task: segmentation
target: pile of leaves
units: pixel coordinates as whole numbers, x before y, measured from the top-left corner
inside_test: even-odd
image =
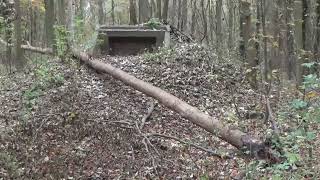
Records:
[[[223,155],[232,152],[237,152],[233,147],[192,124],[145,95],[129,87],[107,75],[97,73],[72,61],[63,64],[58,60],[53,59],[46,63],[31,64],[29,73],[0,78],[4,88],[0,90],[0,123],[1,127],[0,150],[0,176],[5,178],[50,179],[77,179],[82,178],[101,179],[105,178],[112,179],[126,178],[131,179],[155,178],[172,179],[176,178],[181,179],[192,178],[201,179],[235,177],[240,174],[240,169],[245,167],[245,160],[238,157],[227,159],[211,155],[206,152],[174,140],[156,137],[145,138],[148,133],[156,133],[169,135],[204,147]],[[105,57],[100,60],[114,65],[139,78],[163,89],[184,100],[203,111],[219,119],[240,127],[255,135],[259,134],[264,130],[249,126],[248,121],[241,119],[246,111],[259,108],[259,98],[250,88],[240,67],[234,65],[233,60],[219,60],[214,53],[197,44],[186,44],[169,49],[160,49],[157,53],[126,57]],[[151,104],[156,104],[151,116],[142,129],[138,130],[135,125],[140,125]],[[264,127],[258,120],[255,124]]]

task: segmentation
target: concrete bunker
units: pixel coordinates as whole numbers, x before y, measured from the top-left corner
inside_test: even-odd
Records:
[[[146,51],[150,52],[159,47],[162,46],[168,47],[170,44],[170,30],[169,26],[160,26],[159,28],[155,29],[145,26],[101,26],[99,30],[98,43],[99,44],[98,49],[101,54],[118,55],[122,56],[131,55],[135,55]]]

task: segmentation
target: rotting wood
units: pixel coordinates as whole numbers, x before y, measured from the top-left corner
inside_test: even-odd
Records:
[[[29,45],[23,45],[20,47],[24,50],[33,52],[43,54],[53,54],[53,50],[50,48],[46,48],[36,47]],[[9,44],[2,39],[0,39],[0,44],[4,45],[5,46],[13,47],[13,44]]]
[[[184,101],[165,91],[146,82],[136,78],[133,76],[109,64],[98,61],[100,60],[91,59],[89,55],[85,53],[75,50],[71,51],[74,56],[90,67],[96,70],[96,71],[108,74],[117,79],[137,90],[146,94],[147,95],[152,97],[157,100],[162,104],[167,107],[181,115],[184,118],[190,121],[209,132],[215,135],[239,149],[248,151],[257,158],[269,160],[272,162],[280,162],[279,158],[271,152],[269,148],[265,146],[264,142],[256,138],[252,137],[245,133],[218,120],[202,112],[198,109],[190,105]]]

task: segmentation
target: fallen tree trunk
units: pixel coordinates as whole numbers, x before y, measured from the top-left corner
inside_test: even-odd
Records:
[[[33,52],[43,54],[53,54],[53,52],[51,48],[46,48],[36,47],[29,45],[21,45],[21,48],[24,50]],[[13,44],[9,44],[2,39],[0,39],[0,43],[5,46],[12,47],[13,47]]]
[[[174,96],[161,89],[141,80],[136,78],[121,70],[110,65],[97,60],[91,59],[89,55],[83,52],[73,51],[74,56],[92,68],[102,73],[106,73],[128,85],[132,87],[137,90],[142,92],[149,96],[153,97],[165,106],[178,113],[183,117],[206,130],[207,131],[214,134],[223,140],[240,149],[246,150],[251,152],[251,154],[258,158],[265,159],[270,159],[274,162],[276,158],[269,150],[262,141],[258,140],[235,128],[233,128],[214,118],[202,112],[198,109],[194,107]]]

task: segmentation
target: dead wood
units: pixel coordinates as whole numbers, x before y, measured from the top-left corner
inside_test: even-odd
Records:
[[[149,107],[148,112],[143,118],[141,121],[140,129],[143,129],[144,126],[147,121],[151,116],[153,111],[154,111],[155,105],[155,103],[151,102],[151,106]]]
[[[24,50],[33,52],[43,54],[53,54],[53,50],[51,48],[47,48],[35,47],[28,44],[26,45],[21,45],[21,48]],[[13,44],[9,44],[2,39],[0,39],[0,44],[1,44],[8,47],[13,47]]]
[[[85,53],[74,50],[71,53],[85,64],[99,72],[106,73],[128,85],[137,90],[144,93],[149,96],[153,97],[165,106],[176,112],[186,119],[189,120],[200,127],[213,134],[217,136],[223,140],[240,149],[248,151],[252,154],[259,158],[266,159],[276,159],[274,154],[270,152],[269,148],[260,140],[256,138],[252,137],[236,128],[228,125],[202,112],[198,109],[190,105],[184,101],[165,91],[146,82],[136,78],[121,70],[112,66],[112,65],[98,61],[100,60],[91,59],[89,55]]]
[[[219,153],[214,150],[205,148],[196,144],[193,144],[195,143],[185,141],[177,137],[161,134],[154,133],[146,135],[149,137],[155,136],[156,137],[162,137],[168,139],[172,139],[186,145],[188,145],[195,148],[208,153],[209,155],[216,156],[223,159],[224,158],[226,158],[231,159],[232,157],[232,156],[225,154],[225,155],[221,153]]]

